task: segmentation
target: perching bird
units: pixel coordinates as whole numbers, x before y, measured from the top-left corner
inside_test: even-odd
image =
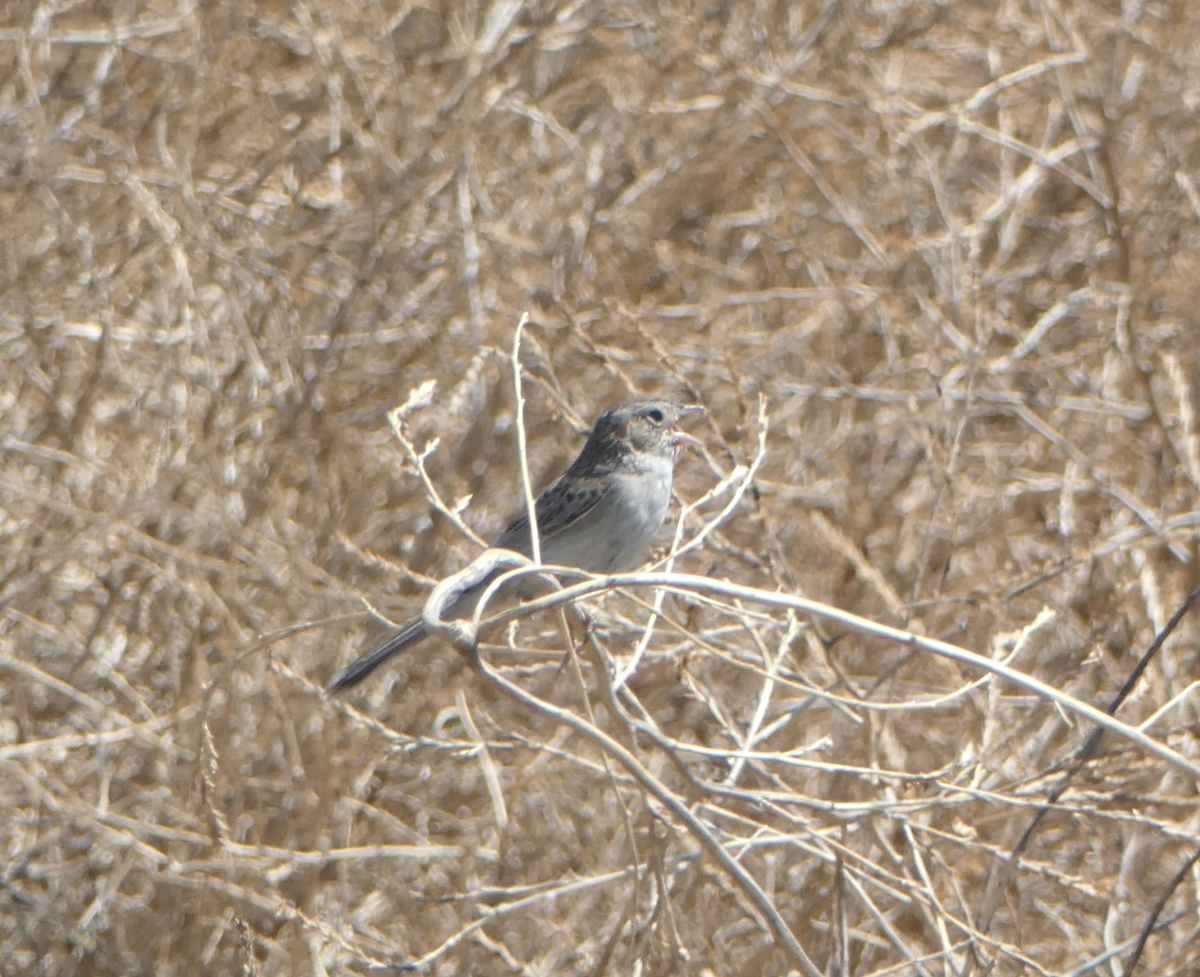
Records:
[[[701,442],[674,427],[684,416],[704,409],[697,405],[680,405],[663,398],[641,398],[618,404],[600,415],[579,455],[563,475],[541,493],[535,504],[541,560],[546,564],[574,567],[597,573],[619,573],[636,567],[643,559],[664,519],[670,502],[675,462],[682,446]],[[332,682],[327,691],[334,694],[355,686],[392,657],[421,642],[428,634],[419,616],[408,622],[380,647],[350,663]],[[515,518],[491,545],[532,557],[531,537],[527,513]],[[473,613],[476,602],[495,574],[462,594],[449,608],[448,617],[462,617]]]

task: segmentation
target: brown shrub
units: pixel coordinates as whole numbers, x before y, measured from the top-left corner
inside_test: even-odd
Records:
[[[1070,707],[924,651],[767,606],[669,596],[619,716],[605,699],[591,652],[566,668],[555,619],[534,616],[484,654],[513,681],[614,737],[608,746],[489,685],[445,645],[428,644],[343,704],[319,693],[336,668],[381,633],[364,601],[399,619],[416,612],[430,582],[467,563],[478,547],[436,511],[386,417],[426,380],[438,381],[432,404],[404,419],[438,493],[486,538],[520,505],[509,349],[522,311],[530,462],[540,483],[564,467],[598,410],[633,391],[663,391],[707,404],[706,454],[683,462],[676,488],[692,501],[756,455],[760,395],[770,418],[764,460],[742,502],[679,570],[818,600],[983,653],[1102,709],[1196,581],[1200,166],[1197,13],[1187,2],[511,2],[0,4],[0,420],[0,803],[4,812],[0,973],[328,973],[423,960],[434,973],[784,974],[802,966],[752,903],[755,885],[823,973],[1078,973],[1110,952],[1125,961],[1158,900],[1170,896],[1140,962],[1145,974],[1195,969],[1196,877],[1170,888],[1196,844],[1196,788],[1186,769],[1113,733],[1069,783],[1007,876],[998,871],[1093,726]],[[1179,697],[1147,731],[1182,757],[1194,756],[1195,623],[1185,618],[1117,716],[1136,726]],[[642,636],[653,592],[638,589],[590,605],[598,641],[620,668]],[[634,779],[614,745],[626,746],[679,808]],[[691,536],[730,499],[728,491],[687,520]]]

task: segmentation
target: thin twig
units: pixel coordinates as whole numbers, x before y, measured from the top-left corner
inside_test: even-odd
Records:
[[[520,361],[520,346],[523,329],[529,319],[528,313],[522,313],[514,332],[511,360],[516,406],[516,429],[518,444],[518,458],[522,483],[522,487],[530,530],[533,564],[541,564],[540,540],[535,499],[532,486],[529,468],[524,420],[524,399],[522,389],[522,369]]]

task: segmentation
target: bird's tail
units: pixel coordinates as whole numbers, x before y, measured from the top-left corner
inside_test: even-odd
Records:
[[[426,638],[426,630],[421,618],[415,618],[406,624],[382,646],[352,662],[330,683],[326,690],[327,695],[336,694],[356,686],[387,661]]]

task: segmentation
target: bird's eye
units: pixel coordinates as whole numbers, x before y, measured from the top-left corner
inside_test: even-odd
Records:
[[[643,416],[653,423],[655,426],[660,425],[665,421],[665,416],[662,410],[657,408],[653,408],[644,412]]]

